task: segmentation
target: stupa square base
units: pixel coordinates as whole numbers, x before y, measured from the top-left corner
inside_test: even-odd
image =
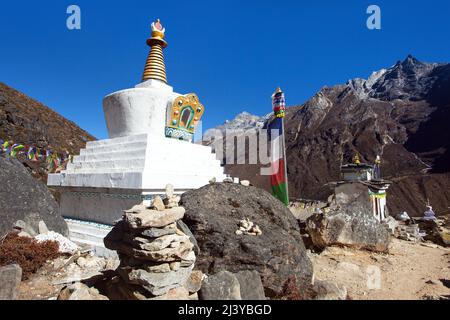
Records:
[[[121,219],[124,210],[129,209],[135,205],[140,204],[144,202],[150,204],[155,195],[159,195],[163,196],[164,192],[163,190],[146,191],[133,189],[97,188],[79,187],[67,187],[59,189],[60,195],[60,213],[65,218],[77,220],[93,222],[112,226],[116,220]]]

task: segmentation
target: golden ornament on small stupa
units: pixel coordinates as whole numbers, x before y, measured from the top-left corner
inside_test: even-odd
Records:
[[[358,165],[361,164],[360,159],[359,153],[356,153],[353,160],[354,160],[354,164]]]
[[[142,82],[152,79],[162,81],[165,83],[167,83],[166,69],[164,61],[163,49],[168,46],[167,42],[164,40],[165,34],[165,29],[161,23],[159,18],[151,24],[151,38],[147,39],[147,43],[151,48],[151,49],[146,62],[142,79]]]

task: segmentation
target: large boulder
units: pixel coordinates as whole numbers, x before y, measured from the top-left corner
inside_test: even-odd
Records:
[[[336,193],[336,206],[326,213],[321,213],[315,214],[306,220],[306,229],[315,247],[322,249],[333,245],[355,247],[353,248],[382,252],[387,252],[389,246],[391,233],[386,225],[379,222],[373,214],[368,192],[367,187],[359,183],[355,183],[342,186],[336,189],[342,191]]]
[[[195,267],[207,274],[214,274],[226,270],[234,273],[247,270],[257,270],[261,277],[266,297],[277,297],[283,292],[283,288],[289,279],[295,279],[296,284],[305,295],[312,281],[312,265],[307,255],[300,233],[298,223],[288,208],[266,191],[250,186],[228,183],[213,183],[196,190],[188,191],[182,195],[181,202],[186,210],[183,220],[196,238],[200,251]],[[239,228],[240,220],[247,218],[261,229],[262,235],[235,234]]]
[[[18,220],[24,221],[28,228],[26,232],[39,233],[39,222],[44,221],[48,229],[55,231],[64,235],[68,234],[67,224],[59,213],[59,206],[46,186],[41,182],[35,179],[18,160],[10,158],[0,157],[0,179],[2,187],[0,189],[0,237],[9,232],[14,226]]]

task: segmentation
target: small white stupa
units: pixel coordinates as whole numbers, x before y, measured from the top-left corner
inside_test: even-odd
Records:
[[[61,173],[48,175],[48,186],[57,187],[61,194],[60,205],[61,214],[69,221],[69,229],[75,233],[77,223],[81,221],[109,225],[121,217],[123,210],[163,193],[167,184],[173,184],[176,194],[205,185],[213,178],[221,182],[225,177],[223,168],[210,147],[192,143],[194,131],[204,112],[204,108],[195,94],[182,95],[175,92],[167,83],[163,51],[167,44],[164,39],[165,31],[159,20],[152,24],[152,37],[146,41],[151,48],[145,67],[142,82],[133,88],[112,93],[104,98],[103,107],[110,139],[88,142],[86,146]]]

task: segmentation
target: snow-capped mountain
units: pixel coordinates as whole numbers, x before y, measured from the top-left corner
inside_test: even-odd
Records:
[[[271,117],[272,113],[270,113],[264,116],[260,116],[254,115],[244,111],[237,115],[234,119],[230,120],[226,120],[225,123],[214,128],[212,128],[206,131],[203,136],[205,141],[208,141],[209,138],[215,135],[216,132],[221,132],[219,133],[224,134],[226,130],[239,130],[244,131],[252,129],[258,129],[263,127],[267,121]]]

